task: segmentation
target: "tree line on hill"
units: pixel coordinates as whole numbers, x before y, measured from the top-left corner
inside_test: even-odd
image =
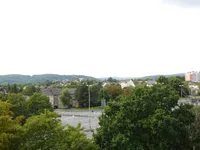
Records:
[[[66,75],[50,74],[35,75],[29,76],[31,75],[21,75],[15,74],[11,74],[9,75],[0,75],[0,84],[15,84],[13,83],[20,84],[37,83],[44,82],[50,80],[48,81],[61,80],[79,80],[80,78],[85,79],[89,79],[91,80],[96,78],[94,78],[89,76],[79,75]]]

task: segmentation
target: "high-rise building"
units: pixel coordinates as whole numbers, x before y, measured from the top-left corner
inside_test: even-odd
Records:
[[[200,82],[200,72],[194,71],[190,72],[189,72],[185,74],[185,81],[198,82]]]

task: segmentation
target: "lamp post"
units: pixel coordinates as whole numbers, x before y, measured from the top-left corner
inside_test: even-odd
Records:
[[[102,85],[103,89],[102,102],[102,106],[104,109],[104,107],[106,103],[104,97],[104,87],[107,85],[105,84]]]
[[[91,117],[90,119],[91,115],[90,112],[91,114],[90,110],[90,86],[92,85],[87,85],[88,87],[88,102],[89,116],[89,129],[91,129]]]
[[[74,127],[75,125],[75,116],[73,115]]]
[[[183,85],[179,85],[181,88],[181,99],[182,97],[182,89]]]

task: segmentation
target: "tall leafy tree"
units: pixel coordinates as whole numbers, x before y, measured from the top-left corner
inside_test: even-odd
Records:
[[[82,84],[77,88],[76,93],[76,98],[79,104],[79,107],[88,107],[89,103],[89,101],[88,103],[89,99],[88,86],[86,84]]]
[[[0,93],[0,100],[2,101],[4,101],[8,100],[8,95],[3,93]]]
[[[20,116],[24,116],[26,119],[28,116],[28,102],[25,97],[21,94],[20,94],[11,93],[7,95],[7,98],[8,102],[12,104],[11,109],[11,110],[14,114],[13,116],[15,117]]]
[[[99,96],[99,92],[102,87],[102,84],[99,82],[91,85],[84,84],[84,83],[79,86],[76,91],[76,99],[78,100],[80,108],[81,107],[88,107],[89,103],[89,94],[90,96],[90,106],[99,106],[100,104]]]
[[[61,92],[59,97],[63,104],[63,105],[72,106],[72,96],[71,96],[68,88],[66,88]]]
[[[18,93],[19,91],[17,84],[11,84],[13,85],[9,85],[9,89],[8,89],[10,93]]]
[[[117,83],[117,80],[111,77],[110,77],[106,80],[109,82],[113,83]]]
[[[34,115],[38,115],[43,112],[44,112],[45,109],[52,111],[53,109],[50,102],[49,101],[49,97],[46,96],[41,94],[42,93],[34,93],[30,98],[28,102],[28,106],[29,112],[31,116]]]
[[[28,85],[24,87],[23,92],[24,95],[31,96],[37,91],[35,86],[33,85]]]
[[[99,101],[103,99],[104,98],[108,103],[110,100],[114,100],[119,96],[124,93],[124,91],[119,84],[109,84],[111,85],[107,85],[99,90],[99,94],[98,97]]]
[[[24,132],[23,138],[24,142],[20,144],[20,150],[24,150],[29,149],[38,150],[42,149],[43,150],[66,150],[64,149],[71,150],[96,150],[98,149],[97,145],[93,144],[91,140],[87,139],[85,135],[82,133],[82,129],[80,125],[76,127],[69,126],[68,125],[66,129],[57,118],[60,116],[56,113],[54,112],[44,111],[46,112],[42,113],[38,116],[33,116],[29,118],[24,126],[25,134]]]
[[[200,108],[199,106],[195,106],[193,109],[195,116],[195,120],[192,124],[191,126],[191,130],[190,134],[193,146],[193,149],[197,150],[200,149],[200,141],[199,143],[200,139]]]
[[[13,119],[12,115],[14,114],[10,111],[11,107],[11,104],[9,103],[0,101],[0,149],[3,150],[15,150],[17,147],[20,140],[20,135],[22,131],[21,124],[22,117],[18,117],[14,119]]]
[[[189,95],[189,87],[187,82],[185,82],[183,77],[175,76],[166,77],[164,76],[160,76],[157,80],[157,82],[163,84],[168,85],[174,88],[179,94],[179,96],[185,96]]]
[[[177,104],[179,97],[177,91],[168,85],[157,84],[152,87],[148,87],[140,85],[135,87],[131,95],[118,97],[116,100],[109,103],[100,119],[100,127],[97,132],[94,136],[96,143],[103,149],[114,149],[147,150],[151,149],[158,150],[169,150],[167,149],[176,150],[191,149],[192,145],[190,138],[190,131],[189,129],[191,124],[194,120],[194,116],[191,110],[191,105],[178,106]]]
[[[158,83],[167,84],[169,83],[168,78],[164,76],[159,76],[157,80]]]
[[[114,100],[120,95],[124,92],[123,91],[120,85],[118,84],[110,84],[112,85],[108,85],[104,87],[104,92],[107,92],[110,98],[110,99]]]
[[[93,84],[90,88],[89,86],[90,90],[90,97],[91,103],[90,101],[91,105],[92,106],[100,106],[100,104],[101,100],[100,102],[98,98],[99,96],[99,92],[102,87],[102,85],[99,81],[99,83]]]

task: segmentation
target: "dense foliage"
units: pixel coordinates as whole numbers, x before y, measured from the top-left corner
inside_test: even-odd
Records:
[[[187,82],[186,83],[183,77],[176,76],[172,76],[168,77],[168,78],[164,76],[160,76],[157,80],[157,82],[162,84],[167,85],[175,89],[179,94],[179,96],[187,97],[189,94],[189,88]]]
[[[97,150],[98,146],[94,144],[92,140],[86,138],[85,134],[82,132],[83,130],[79,124],[77,127],[67,126],[63,126],[58,118],[60,117],[56,112],[52,112],[52,108],[49,104],[49,99],[45,96],[38,93],[35,93],[29,100],[25,100],[25,96],[18,94],[0,95],[5,101],[0,101],[0,149],[3,150],[49,150]],[[25,111],[21,110],[28,109]]]
[[[67,105],[68,106],[72,106],[72,96],[71,96],[68,88],[66,88],[61,92],[59,97],[62,102],[62,103],[65,107]]]
[[[38,115],[44,111],[44,109],[46,109],[50,111],[54,110],[53,109],[51,103],[49,101],[49,97],[46,96],[39,93],[34,93],[30,98],[28,101],[28,106],[29,112],[31,116],[34,115]]]
[[[101,83],[91,84],[93,85],[88,85],[85,83],[83,83],[79,85],[76,92],[76,100],[78,101],[79,105],[79,107],[88,107],[89,105],[89,94],[90,96],[90,106],[99,106],[100,104],[100,102],[98,98],[99,94],[99,92],[102,86]]]
[[[191,125],[194,121],[194,115],[191,110],[192,106],[188,105],[184,105],[178,106],[177,102],[179,98],[178,93],[171,86],[159,84],[152,87],[141,86],[136,86],[133,90],[131,95],[127,96],[121,96],[116,100],[109,103],[106,108],[103,114],[100,118],[100,127],[94,137],[95,137],[96,143],[103,149],[115,150],[119,149],[140,150],[170,150],[183,150],[192,149],[193,145],[191,138],[190,129]]]

